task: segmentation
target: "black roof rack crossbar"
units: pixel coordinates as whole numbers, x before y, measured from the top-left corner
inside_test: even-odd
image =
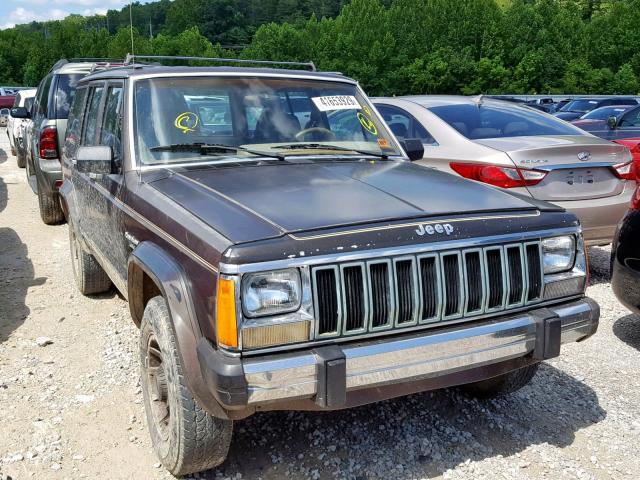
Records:
[[[259,60],[239,59],[227,58],[205,57],[179,56],[165,56],[143,55],[136,55],[128,54],[125,60],[125,65],[129,65],[136,62],[141,59],[146,60],[174,60],[197,61],[206,61],[231,64],[235,63],[261,65],[284,66],[290,66],[307,67],[312,71],[316,71],[316,65],[312,62],[277,61]]]

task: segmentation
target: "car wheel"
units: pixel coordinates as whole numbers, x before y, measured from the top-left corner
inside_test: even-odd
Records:
[[[43,222],[48,225],[53,225],[62,223],[64,219],[64,215],[58,199],[57,195],[50,195],[42,193],[38,188],[38,194],[37,192],[40,214]]]
[[[21,151],[17,151],[16,155],[17,159],[17,166],[20,168],[25,168],[26,166],[26,156],[25,154],[20,152]]]
[[[476,397],[488,399],[507,395],[516,392],[530,382],[538,370],[539,362],[496,377],[481,381],[468,384],[461,387],[464,391]]]
[[[96,260],[94,256],[85,251],[73,227],[69,224],[69,230],[70,252],[75,282],[79,290],[83,295],[87,295],[105,292],[111,288],[112,283],[108,276],[100,265]]]
[[[233,421],[211,416],[198,405],[186,385],[178,353],[176,340],[167,306],[162,296],[156,296],[149,301],[144,311],[141,327],[140,356],[142,388],[148,427],[155,452],[166,469],[175,476],[179,476],[210,469],[220,465],[226,458],[231,440],[233,427]]]

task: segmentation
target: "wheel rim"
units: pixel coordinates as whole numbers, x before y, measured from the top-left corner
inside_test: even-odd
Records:
[[[166,441],[169,437],[171,413],[168,397],[168,385],[162,353],[159,347],[157,340],[154,335],[150,335],[147,345],[145,361],[145,370],[147,382],[149,398],[149,404],[151,416],[159,434]]]

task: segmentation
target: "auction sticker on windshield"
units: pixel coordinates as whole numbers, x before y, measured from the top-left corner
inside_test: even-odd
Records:
[[[333,96],[312,97],[312,100],[319,111],[323,112],[326,111],[339,110],[362,109],[355,96],[349,95],[335,95]]]

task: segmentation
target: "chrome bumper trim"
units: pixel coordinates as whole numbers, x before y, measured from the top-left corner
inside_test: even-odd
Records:
[[[426,331],[399,338],[378,339],[372,342],[341,346],[346,360],[346,392],[360,389],[441,376],[490,364],[497,363],[524,356],[532,352],[536,345],[536,319],[533,314],[534,310],[470,325],[461,325],[438,331]],[[318,362],[312,350],[266,358],[248,358],[242,362],[248,387],[248,404],[254,405],[280,401],[314,397],[318,390],[317,380]],[[589,299],[583,299],[547,308],[561,319],[561,343],[573,342],[586,338],[594,332],[598,322],[599,310]]]

